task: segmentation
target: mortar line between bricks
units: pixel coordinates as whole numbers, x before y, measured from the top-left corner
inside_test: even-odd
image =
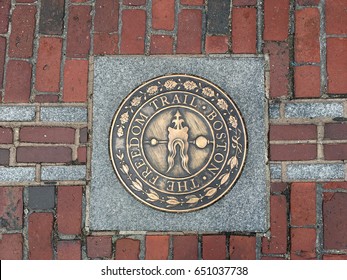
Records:
[[[324,145],[322,144],[328,143],[331,141],[327,142],[324,139],[324,123],[320,122],[322,123],[318,123],[317,128],[317,159],[323,160],[324,158]],[[333,143],[336,143],[334,140]]]
[[[323,204],[323,187],[321,183],[317,183],[316,186],[316,223],[317,227],[316,232],[316,249],[317,259],[322,259],[323,243],[323,215],[323,208],[322,210]]]
[[[294,74],[295,68],[294,69],[295,59],[295,37],[294,39],[295,33],[295,0],[290,0],[289,15],[288,36],[289,57],[288,83],[289,87],[289,93],[287,96],[290,98],[294,98],[295,96]]]
[[[148,56],[150,53],[151,38],[152,30],[152,0],[147,0],[146,15],[146,28],[144,42],[144,54]]]
[[[197,236],[198,240],[197,253],[197,259],[199,260],[203,260],[203,247],[202,234],[198,234]]]
[[[174,55],[178,52],[176,52],[178,41],[177,34],[178,36],[178,16],[181,11],[180,6],[180,0],[175,0],[175,5],[174,10],[175,8],[174,17],[174,28],[172,32],[173,32],[173,53]]]
[[[320,46],[320,59],[321,65],[320,69],[321,73],[321,92],[320,92],[323,97],[327,95],[327,71],[326,66],[327,68],[327,63],[326,50],[327,52],[326,46],[327,42],[326,37],[325,14],[325,0],[321,0],[318,7],[320,14],[320,34],[319,38]]]
[[[230,54],[231,54],[232,46],[231,33],[232,35],[232,7],[233,9],[232,1],[229,6],[231,7],[229,7],[228,24],[228,34],[225,36],[228,36],[228,40],[227,42],[228,46],[228,50],[227,53]],[[207,1],[209,0],[205,0]]]
[[[255,247],[256,253],[256,260],[261,260],[262,255],[261,250],[262,252],[262,236],[263,238],[262,234],[257,233],[256,236],[256,249]]]
[[[201,38],[201,53],[206,55],[205,44],[206,40],[207,28],[207,6],[208,5],[204,5],[201,12],[202,14]],[[206,4],[206,2],[204,3]]]
[[[36,164],[35,167],[35,182],[40,183],[41,179],[41,166],[40,164]]]
[[[257,0],[257,28],[256,26],[257,32],[257,52],[259,53],[263,53],[263,41],[264,23],[264,11],[263,13],[264,8],[263,4],[264,4],[263,0]]]
[[[123,0],[119,0],[118,3],[118,32],[117,30],[118,36],[118,51],[117,55],[119,55],[121,52],[122,33],[123,26],[122,22],[123,6]]]
[[[28,216],[29,212],[28,207],[29,196],[28,187],[23,187],[23,231],[23,259],[25,260],[29,259],[29,251],[28,232]]]
[[[169,243],[168,254],[168,258],[166,259],[170,260],[173,260],[173,236],[171,233],[169,236]]]
[[[91,12],[91,21],[90,38],[90,42],[89,57],[87,57],[87,61],[88,59],[88,58],[93,56],[94,52],[94,30],[95,12],[95,1],[94,1],[90,4]],[[88,97],[87,98],[88,100]]]

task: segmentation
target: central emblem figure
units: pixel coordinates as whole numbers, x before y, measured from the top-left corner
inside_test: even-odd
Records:
[[[174,123],[174,127],[168,127],[168,152],[169,150],[168,159],[168,166],[167,173],[174,167],[176,154],[177,154],[177,149],[179,149],[179,155],[181,159],[181,166],[189,175],[190,173],[188,166],[189,157],[188,154],[188,149],[189,145],[188,138],[188,132],[189,128],[187,126],[183,127],[184,119],[181,119],[181,115],[178,109],[171,123]]]

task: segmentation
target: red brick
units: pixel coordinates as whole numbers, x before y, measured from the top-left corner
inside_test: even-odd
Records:
[[[289,161],[312,160],[317,158],[317,145],[315,144],[271,144],[270,147],[270,159],[274,161],[284,161],[288,160]]]
[[[22,147],[17,147],[16,151],[16,155],[17,162],[30,163],[68,163],[72,161],[72,153],[71,148],[67,147],[58,147],[54,146],[50,147],[30,147],[24,146],[26,147],[20,146]]]
[[[67,35],[67,48],[66,53],[67,57],[76,58],[87,58],[89,53],[90,47],[90,38],[91,20],[92,22],[91,15],[91,6],[72,6],[69,10],[68,30]]]
[[[16,7],[13,12],[12,17],[12,28],[10,37],[9,56],[17,58],[31,58],[33,51],[33,44],[35,27],[36,21],[35,23],[36,6],[25,6],[21,5]]]
[[[146,4],[146,0],[123,0],[123,3],[124,5],[135,6],[145,5]]]
[[[226,236],[224,235],[206,235],[202,237],[203,250],[202,248],[203,255],[204,256],[202,256],[204,260],[225,260],[226,258]]]
[[[173,259],[176,260],[194,260],[198,259],[198,239],[196,235],[190,235],[185,236],[173,236]]]
[[[230,259],[233,260],[255,260],[256,258],[256,238],[253,236],[230,236]]]
[[[235,6],[250,6],[255,5],[257,4],[257,0],[233,0],[232,3]]]
[[[291,231],[291,254],[290,256],[292,260],[305,260],[316,259],[316,230],[312,228],[292,228]]]
[[[32,3],[38,1],[36,0],[16,0],[16,3]]]
[[[112,254],[112,237],[110,236],[88,236],[87,239],[87,254],[89,258],[110,258]]]
[[[277,256],[279,257],[269,256],[263,256],[262,255],[261,260],[285,260],[285,257]]]
[[[94,36],[94,54],[97,55],[111,55],[118,54],[118,36],[117,34],[99,33],[95,33]]]
[[[168,259],[169,249],[169,236],[167,235],[156,235],[158,236],[153,235],[149,235],[147,236],[146,237],[146,252],[145,259],[148,260],[164,260]]]
[[[347,190],[347,182],[331,182],[327,183],[323,185],[324,189],[332,189],[334,190],[339,189],[343,189]]]
[[[256,8],[232,8],[232,49],[234,53],[256,53]]]
[[[326,0],[326,11],[326,33],[329,34],[347,34],[347,1],[345,0]]]
[[[224,53],[228,52],[228,47],[229,49],[228,42],[228,37],[226,36],[207,36],[206,39],[205,47],[206,53]]]
[[[203,0],[181,0],[181,4],[186,5],[196,6],[200,5],[204,5],[205,1]]]
[[[10,153],[9,149],[6,149],[0,148],[0,165],[3,165],[8,166],[9,164],[10,157]]]
[[[271,187],[271,192],[283,192],[287,189],[287,185],[286,183],[278,182],[271,182],[270,189]]]
[[[23,127],[20,129],[19,138],[20,142],[44,143],[60,143],[73,144],[75,141],[75,129],[66,127]]]
[[[6,45],[6,38],[2,37],[0,37],[0,88],[3,88],[4,70],[5,68],[5,63]]]
[[[297,0],[297,4],[299,5],[306,6],[314,6],[319,4],[320,0]]]
[[[60,38],[40,38],[38,54],[37,62],[36,67],[36,82],[35,84],[36,90],[46,92],[59,92],[60,88],[60,67],[61,61],[62,39]]]
[[[13,102],[25,102],[23,103],[29,102],[29,100],[31,89],[31,83],[32,65],[26,61],[10,60],[7,65],[6,82],[4,101],[8,103]]]
[[[37,94],[36,96],[35,94],[35,99],[34,101],[38,103],[55,103],[59,101],[59,96],[55,94]]]
[[[312,140],[317,139],[317,129],[316,125],[309,125],[300,124],[296,125],[270,125],[270,140]]]
[[[347,255],[323,255],[323,260],[347,260]]]
[[[345,123],[326,123],[324,129],[324,137],[325,139],[338,140],[346,140],[347,138],[347,124]]]
[[[286,253],[287,249],[287,210],[286,199],[284,195],[272,195],[270,199],[270,223],[271,239],[263,238],[262,247],[262,252],[266,254],[282,254]]]
[[[123,23],[122,30],[122,37],[120,49],[121,54],[144,54],[144,45],[146,26],[146,12],[142,10],[124,10],[122,13],[122,19]]]
[[[265,42],[264,53],[268,53],[270,57],[270,77],[271,81],[270,86],[270,97],[275,98],[288,95],[289,81],[288,83],[289,75],[289,51],[288,44],[284,42]]]
[[[177,53],[193,54],[197,54],[201,53],[202,16],[201,10],[193,10],[183,10],[179,13],[178,18]]]
[[[168,0],[164,1],[160,0],[153,0],[152,5],[152,27],[153,29],[166,30],[172,30],[174,29],[175,17],[175,1],[173,0]]]
[[[29,259],[34,260],[46,260],[53,259],[52,241],[53,219],[53,213],[33,213],[29,216],[28,223],[28,232],[29,254]]]
[[[118,260],[135,260],[139,259],[140,247],[140,242],[141,241],[128,238],[124,238],[122,239],[118,239],[116,242],[116,246],[115,259]]]
[[[22,229],[23,223],[23,187],[0,187],[0,227],[4,229],[11,230],[18,230]]]
[[[319,42],[320,24],[320,16],[318,8],[307,8],[296,11],[295,40],[295,58],[296,62],[320,62],[320,46]]]
[[[57,259],[60,260],[81,260],[81,242],[78,240],[74,240],[70,241],[58,241],[57,246]]]
[[[307,98],[320,97],[320,67],[318,66],[301,66],[295,68],[295,97],[298,98]]]
[[[7,33],[8,29],[9,17],[11,5],[11,0],[4,0],[0,2],[0,34]]]
[[[23,238],[21,234],[2,234],[0,238],[0,260],[21,260],[23,257],[22,248],[23,250]]]
[[[150,54],[172,54],[173,52],[173,39],[171,36],[161,35],[152,35],[151,40]]]
[[[327,38],[327,61],[328,83],[328,93],[333,94],[347,94],[347,84],[346,73],[345,69],[347,69],[347,51],[346,53],[347,45],[347,38]]]
[[[288,38],[289,14],[289,9],[290,5],[289,0],[277,1],[279,0],[265,0],[264,3],[264,36],[263,40],[284,41]]]
[[[86,163],[87,161],[87,147],[78,147],[77,154],[78,162],[81,163]]]
[[[87,143],[88,139],[88,128],[86,127],[82,128],[80,130],[80,136],[79,141],[82,145],[83,144]]]
[[[63,234],[81,234],[82,212],[82,186],[62,186],[58,188],[57,216],[58,231]]]
[[[347,144],[325,144],[324,147],[324,155],[326,160],[346,160],[347,158]]]
[[[301,226],[314,225],[316,222],[316,188],[315,183],[293,183],[291,186],[290,202],[291,216],[291,225],[297,226]]]
[[[101,32],[108,33],[117,32],[118,30],[118,21],[119,5],[118,0],[97,0],[95,4],[95,9],[94,28],[94,32]]]
[[[11,144],[13,141],[13,133],[11,128],[4,127],[0,127],[0,144]]]
[[[64,70],[64,78],[63,101],[66,102],[84,102],[87,100],[88,82],[88,60],[66,60]]]
[[[347,214],[347,207],[346,209],[347,201],[347,193],[324,193],[323,212],[324,238],[324,249],[347,249],[347,236],[346,234],[347,230],[347,222],[346,218]]]

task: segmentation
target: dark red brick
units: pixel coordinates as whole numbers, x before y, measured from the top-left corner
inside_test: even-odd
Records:
[[[16,152],[16,156],[17,162],[30,163],[68,163],[72,161],[72,153],[71,148],[67,147],[59,147],[55,146],[47,147],[32,147],[24,146],[26,147],[20,146],[22,147],[17,147]]]
[[[13,133],[11,128],[5,127],[0,127],[0,144],[11,144],[13,141]]]
[[[7,103],[14,102],[12,103],[21,102],[25,103],[30,101],[29,100],[31,89],[31,85],[32,65],[26,61],[10,60],[7,65],[6,80],[6,84],[4,100]]]
[[[16,3],[33,3],[37,1],[38,0],[16,0]]]
[[[289,75],[289,51],[288,44],[284,42],[265,42],[264,53],[268,53],[270,57],[270,77],[271,81],[270,86],[270,97],[275,98],[288,95],[289,81],[288,83]]]
[[[274,161],[293,161],[308,160],[312,160],[317,158],[317,145],[315,144],[271,144],[270,147],[270,159]]]
[[[86,163],[87,161],[87,147],[78,147],[77,154],[77,158],[79,163]]]
[[[46,260],[53,259],[52,239],[53,223],[53,213],[33,213],[29,215],[28,224],[28,232],[29,254],[29,260]]]
[[[323,260],[347,260],[347,255],[336,255],[330,254],[332,255],[327,254],[325,255],[323,255]]]
[[[181,0],[181,4],[186,5],[198,6],[199,5],[204,5],[205,1],[203,0]]]
[[[285,257],[277,256],[276,257],[272,256],[263,256],[262,255],[261,260],[285,260]]]
[[[279,0],[265,0],[264,3],[264,29],[263,40],[281,41],[285,41],[288,37],[289,17],[289,9],[290,5],[289,0],[277,1]]]
[[[326,16],[326,33],[329,34],[347,34],[347,1],[345,0],[326,0],[325,8]]]
[[[0,148],[0,165],[5,165],[5,166],[9,165],[10,156],[10,152],[9,149],[6,149]]]
[[[286,183],[278,182],[271,182],[270,189],[271,187],[271,192],[283,192],[287,189],[287,185]]]
[[[229,49],[228,42],[228,37],[226,36],[207,36],[206,39],[205,47],[206,53],[224,53],[228,52],[228,47]]]
[[[118,21],[119,5],[118,0],[97,0],[95,4],[94,32],[97,32],[110,33],[119,31],[118,30]]]
[[[2,234],[0,237],[0,260],[21,260],[23,257],[22,248],[23,250],[23,238],[21,234]]]
[[[226,258],[226,236],[224,235],[206,235],[202,237],[203,250],[202,248],[203,255],[204,256],[202,256],[204,260],[225,260]]]
[[[256,238],[253,236],[232,236],[234,235],[230,236],[230,259],[233,260],[255,260],[256,258]]]
[[[76,234],[76,235],[81,233],[82,221],[82,186],[59,186],[58,189],[57,215],[57,219],[58,229],[59,233],[66,234]]]
[[[174,29],[175,17],[175,0],[168,0],[164,1],[158,0],[153,0],[152,5],[152,27],[153,29],[164,30],[172,30]]]
[[[326,160],[346,160],[347,158],[347,144],[340,143],[342,144],[325,144],[324,147],[324,155]]]
[[[9,54],[10,57],[21,58],[30,58],[33,53],[33,45],[35,25],[36,6],[25,6],[21,5],[16,7],[13,12],[12,17],[12,28],[10,37]]]
[[[347,45],[347,38],[327,38],[327,61],[328,83],[328,93],[333,94],[347,94],[347,82],[345,69],[347,68],[347,51],[346,53]]]
[[[320,97],[320,67],[318,66],[301,66],[295,68],[295,97],[298,98],[309,98]]]
[[[55,103],[59,101],[59,96],[55,94],[36,94],[35,97],[34,101],[40,103]]]
[[[135,6],[145,5],[146,4],[146,0],[123,0],[123,3],[124,5]]]
[[[35,84],[36,90],[46,92],[59,92],[60,88],[60,67],[61,61],[62,39],[60,38],[40,38],[38,54],[37,62],[36,67],[36,82]]]
[[[82,128],[80,130],[80,136],[79,141],[82,145],[83,144],[87,143],[88,139],[88,128],[86,127]]]
[[[64,15],[65,11],[64,0],[41,0],[40,18],[39,25],[39,31],[41,34],[52,35],[61,35],[63,32]]]
[[[317,129],[316,125],[312,125],[308,124],[309,125],[301,124],[295,124],[297,125],[291,124],[293,125],[270,125],[270,140],[313,140],[317,139]]]
[[[78,240],[70,240],[66,241],[58,241],[57,246],[57,259],[60,260],[81,260],[81,242]]]
[[[291,252],[290,256],[292,260],[305,260],[316,259],[316,230],[312,228],[292,228],[291,231]]]
[[[201,53],[201,47],[202,25],[202,14],[200,10],[185,9],[187,10],[181,10],[178,16],[178,22],[177,49],[177,53],[183,54],[197,54]]]
[[[333,189],[331,190],[342,189],[347,190],[347,182],[330,182],[328,183],[327,183],[323,185],[324,189]]]
[[[150,235],[146,236],[146,250],[145,259],[148,260],[164,260],[168,259],[169,249],[169,236],[167,235]]]
[[[124,10],[122,13],[122,19],[123,23],[122,30],[122,37],[120,49],[121,54],[144,54],[144,45],[146,26],[146,12],[142,10]]]
[[[173,37],[164,35],[152,35],[151,40],[150,54],[172,54],[173,52]]]
[[[0,228],[11,230],[18,230],[22,229],[23,223],[23,187],[0,187]]]
[[[290,222],[291,220],[291,225],[298,226],[302,226],[315,225],[316,221],[316,188],[315,183],[293,183],[291,186],[290,201],[291,217]]]
[[[91,6],[72,6],[69,10],[68,30],[67,35],[67,48],[66,53],[67,57],[74,58],[87,58],[89,53],[90,47],[90,38],[91,20],[92,22],[91,15]]]
[[[7,33],[8,29],[8,26],[10,17],[9,17],[11,5],[11,0],[2,0],[0,3],[0,34]]]
[[[306,6],[314,6],[319,4],[320,0],[297,0],[297,4],[299,5]]]
[[[256,8],[232,8],[232,51],[235,53],[256,53]]]
[[[190,235],[185,236],[173,236],[173,259],[176,260],[194,260],[198,259],[198,239],[196,235]]]
[[[6,45],[6,38],[2,37],[0,37],[0,89],[3,88],[4,71],[5,67],[5,63]]]
[[[121,238],[123,239],[118,239],[116,242],[116,246],[115,259],[118,260],[135,260],[139,259],[140,247],[140,241],[138,240],[127,238]]]
[[[19,135],[19,139],[21,142],[44,143],[60,143],[73,144],[75,141],[74,136],[75,138],[75,129],[67,127],[21,127]]]
[[[118,36],[117,34],[99,33],[95,33],[94,36],[94,54],[97,55],[111,55],[118,54]]]
[[[295,30],[295,58],[296,62],[320,62],[320,46],[319,42],[320,24],[320,16],[318,8],[306,8],[301,10],[297,10],[295,18],[296,19]]]
[[[262,245],[262,252],[265,254],[282,254],[286,253],[287,249],[287,206],[286,199],[284,195],[272,195],[270,199],[270,223],[271,239],[263,238]]]
[[[255,5],[257,4],[257,0],[233,0],[232,2],[234,6],[250,6]]]
[[[112,237],[110,236],[88,236],[87,239],[87,256],[90,258],[110,258],[112,254]]]
[[[66,102],[84,102],[87,100],[88,84],[88,60],[66,60],[64,70],[64,78],[63,101]]]
[[[324,129],[324,137],[325,139],[338,140],[346,140],[347,138],[347,124],[345,123],[326,123]]]

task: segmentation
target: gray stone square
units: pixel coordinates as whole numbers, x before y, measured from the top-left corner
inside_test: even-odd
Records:
[[[268,100],[266,99],[264,78],[265,60],[263,56],[249,56],[245,57],[224,55],[179,57],[161,56],[150,57],[136,56],[96,57],[94,63],[93,118],[92,143],[92,156],[89,215],[89,226],[91,230],[150,231],[187,231],[210,232],[234,231],[253,232],[266,232],[269,228],[269,169],[267,155],[267,136]],[[144,82],[156,77],[175,73],[183,73],[199,76],[217,85],[230,95],[240,110],[246,125],[248,137],[248,151],[245,165],[241,175],[232,189],[221,199],[209,207],[197,211],[186,213],[169,213],[156,210],[141,203],[128,193],[118,180],[112,166],[109,153],[109,135],[112,119],[120,103],[131,91]]]
[[[55,205],[55,187],[53,186],[38,186],[36,187],[29,187],[29,194],[28,207],[31,209],[53,209]]]

